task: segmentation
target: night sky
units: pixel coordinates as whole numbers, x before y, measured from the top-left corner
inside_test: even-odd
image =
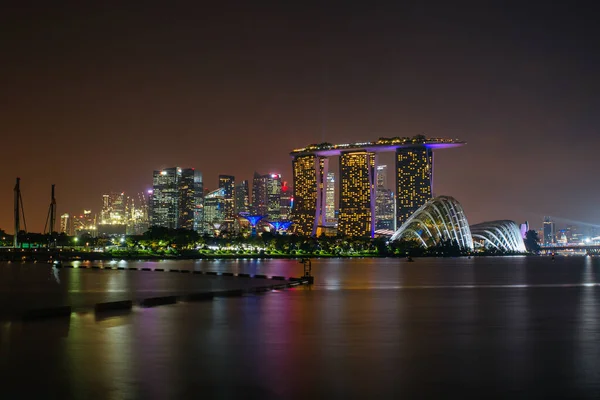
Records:
[[[84,207],[99,211],[102,193],[112,191],[138,192],[151,187],[152,170],[170,166],[193,167],[203,172],[206,187],[216,189],[218,174],[233,174],[238,179],[251,179],[253,172],[280,172],[291,182],[291,149],[325,141],[336,143],[375,140],[380,137],[424,135],[467,140],[466,147],[437,151],[435,193],[454,196],[462,203],[470,223],[499,219],[529,220],[533,227],[540,227],[543,215],[555,216],[560,226],[570,220],[600,224],[600,185],[595,178],[600,167],[600,79],[600,28],[597,22],[598,10],[586,2],[559,2],[420,1],[315,3],[311,2],[161,2],[148,0],[143,2],[19,2],[0,8],[0,119],[2,170],[0,177],[0,227],[11,233],[14,178],[20,175],[28,230],[43,231],[52,183],[57,186],[58,213],[79,213]]]

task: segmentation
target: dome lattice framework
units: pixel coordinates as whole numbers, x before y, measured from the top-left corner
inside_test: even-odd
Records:
[[[406,220],[398,230],[391,236],[391,241],[406,239],[418,241],[422,246],[426,248],[438,245],[444,241],[450,240],[456,243],[461,250],[473,250],[473,241],[468,223],[463,209],[459,202],[452,197],[448,196],[439,196],[428,201]]]
[[[499,220],[495,221],[490,221],[470,226],[472,237],[476,245],[485,247],[485,248],[511,252],[525,252],[526,248],[523,240],[519,226],[513,221],[507,220]]]

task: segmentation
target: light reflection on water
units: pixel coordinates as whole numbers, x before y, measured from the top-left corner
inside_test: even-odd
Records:
[[[3,376],[12,376],[4,393],[52,393],[68,398],[195,398],[201,392],[204,398],[392,398],[511,397],[534,398],[561,397],[598,398],[600,385],[598,293],[600,258],[559,258],[554,262],[544,258],[497,258],[491,259],[430,259],[409,264],[396,260],[316,260],[313,264],[317,285],[259,295],[147,309],[136,308],[129,314],[99,319],[90,313],[74,314],[70,320],[31,324],[17,323],[0,325],[0,351]],[[176,262],[150,263],[165,268],[195,268],[291,275],[302,269],[291,260],[275,260],[258,263],[249,260],[236,262]],[[109,279],[99,284],[102,289],[115,288],[116,283]],[[35,387],[27,384],[32,375],[42,377]],[[127,262],[127,266],[151,265]]]

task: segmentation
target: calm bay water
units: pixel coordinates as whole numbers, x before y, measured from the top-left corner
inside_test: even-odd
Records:
[[[70,319],[28,323],[12,322],[0,323],[0,394],[58,398],[157,398],[411,398],[600,398],[600,258],[580,257],[550,259],[541,257],[418,259],[413,263],[395,259],[313,260],[315,286],[240,298],[225,298],[203,303],[186,303],[149,309],[134,308],[133,313],[98,319],[91,313],[74,313]],[[164,261],[159,268],[183,268],[291,276],[300,276],[303,266],[294,260],[242,261]],[[127,267],[158,264],[128,262]]]

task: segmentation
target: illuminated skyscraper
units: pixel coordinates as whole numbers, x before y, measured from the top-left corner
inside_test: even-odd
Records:
[[[376,205],[376,210],[375,214],[376,218],[375,229],[382,229],[395,230],[394,222],[395,218],[394,209],[394,196],[392,191],[387,186],[387,165],[378,165],[377,170]]]
[[[549,216],[545,216],[547,217],[544,217],[543,228],[543,239],[544,245],[549,245],[555,243],[556,241],[555,224]]]
[[[100,225],[126,225],[127,221],[127,210],[126,197],[124,193],[112,193],[108,194],[103,194],[102,199],[103,203],[101,212],[100,221]]]
[[[60,220],[60,233],[66,233],[64,234],[70,235],[70,226],[69,215],[70,214],[66,213],[61,215]]]
[[[367,151],[342,152],[340,159],[340,208],[338,220],[338,233],[344,236],[353,236],[372,237],[374,233],[375,201],[375,154]]]
[[[149,227],[147,193],[138,193],[137,198],[132,197],[128,197],[128,213],[127,234],[136,235],[140,235],[147,231]]]
[[[129,217],[127,210],[127,198],[123,192],[117,193],[103,194],[102,199],[103,203],[100,215],[100,220],[97,226],[99,236],[100,235],[122,235],[126,234]]]
[[[173,229],[177,228],[179,220],[179,180],[181,173],[181,168],[172,167],[158,171],[154,171],[153,176],[152,222],[152,226],[164,227]]]
[[[397,194],[396,205],[397,227],[401,226],[414,212],[432,198],[433,166],[433,152],[431,148],[422,146],[420,147],[399,148],[396,152],[396,166],[397,180],[396,192]]]
[[[268,219],[274,221],[280,219],[281,195],[281,175],[276,173],[261,175],[255,172],[253,181],[252,200],[252,206],[254,214],[259,215],[266,215]]]
[[[244,180],[239,183],[235,185],[235,214],[244,213],[250,212],[250,207],[249,186],[247,180]]]
[[[195,170],[192,168],[188,168],[184,169],[180,169],[179,182],[178,181],[179,197],[179,207],[177,228],[192,230],[194,229],[194,216],[196,199],[195,192],[196,188],[195,183]]]
[[[326,197],[325,206],[325,216],[327,224],[333,224],[336,222],[335,211],[335,173],[331,172],[328,172],[327,177]]]
[[[265,175],[261,175],[255,172],[253,177],[252,194],[252,212],[257,215],[266,215],[267,211],[267,198],[266,177]]]
[[[205,231],[211,233],[217,233],[221,230],[225,220],[225,216],[224,212],[225,206],[225,188],[220,188],[205,195],[204,200],[204,213]]]
[[[195,170],[194,179],[194,196],[195,200],[194,209],[194,230],[200,232],[204,232],[204,193],[203,176],[201,172]]]
[[[281,218],[281,201],[282,183],[280,174],[269,174],[266,179],[267,185],[267,217],[269,221],[279,221]]]
[[[229,228],[232,228],[234,223],[236,214],[235,211],[235,177],[227,175],[219,175],[219,188],[224,188],[224,208],[223,212],[224,216],[224,223],[228,225]]]
[[[192,230],[196,227],[198,215],[198,203],[201,199],[198,193],[199,185],[202,181],[202,174],[191,168],[185,169],[174,167],[158,171],[154,171],[153,177],[152,210],[152,226],[159,226],[173,229],[180,228]]]
[[[283,221],[291,219],[291,212],[293,204],[293,188],[290,188],[285,181],[284,181],[281,187],[280,208],[280,219]]]
[[[323,192],[327,184],[326,178],[328,170],[328,159],[325,157],[318,157],[312,154],[295,156],[293,160],[293,178],[294,182],[293,191],[292,225],[291,229],[293,233],[305,236],[313,236],[317,234],[317,227],[320,225],[325,225],[325,218],[323,205],[325,196]]]

